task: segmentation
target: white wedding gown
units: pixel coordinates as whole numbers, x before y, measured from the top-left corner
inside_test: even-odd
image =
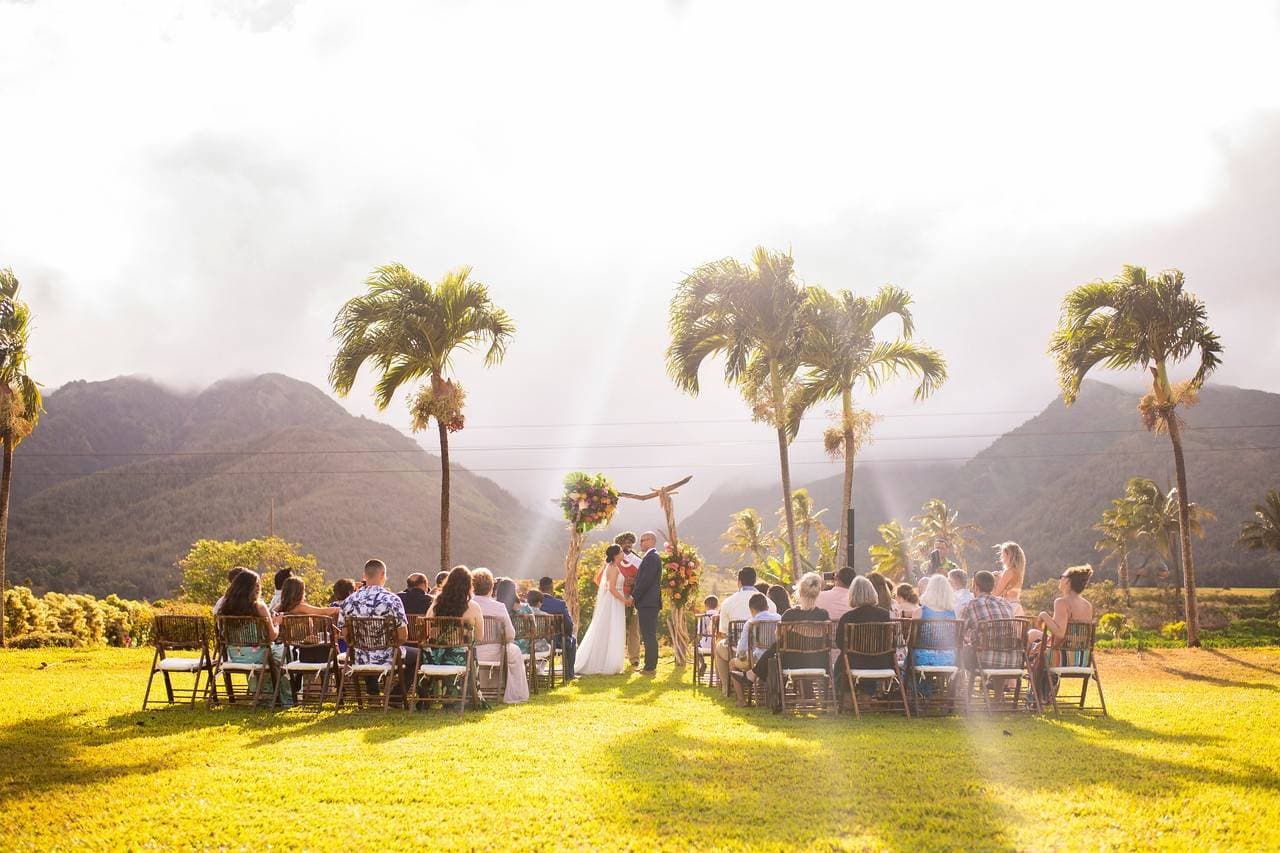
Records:
[[[625,660],[625,605],[610,593],[603,582],[598,589],[595,607],[592,618],[578,648],[575,665],[575,675],[608,675],[622,673]],[[617,591],[621,596],[625,579],[619,571],[615,583]]]

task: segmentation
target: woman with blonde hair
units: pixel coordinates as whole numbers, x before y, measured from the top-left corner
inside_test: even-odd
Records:
[[[781,616],[780,622],[830,622],[830,616],[828,611],[817,606],[818,595],[822,590],[822,576],[815,572],[808,572],[801,577],[797,586],[798,605],[790,607]],[[782,662],[783,669],[804,668],[826,668],[831,662],[826,652],[802,653],[787,653]],[[768,668],[776,652],[776,648],[770,648],[754,667],[757,678],[765,678],[768,674]]]
[[[1015,616],[1023,616],[1024,612],[1020,602],[1020,594],[1024,583],[1027,563],[1025,552],[1018,543],[1010,541],[996,546],[1002,568],[997,577],[995,588],[992,595],[1002,597],[1012,604]]]

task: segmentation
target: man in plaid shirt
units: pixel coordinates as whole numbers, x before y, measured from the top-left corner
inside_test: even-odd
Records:
[[[972,646],[978,622],[1015,618],[1013,605],[1006,599],[992,595],[995,585],[995,576],[989,571],[979,571],[974,575],[975,596],[963,609],[960,615],[965,635],[967,668],[972,670],[977,661]],[[997,652],[984,652],[981,664],[986,669],[1022,668],[1024,654],[1020,651],[1010,650]]]

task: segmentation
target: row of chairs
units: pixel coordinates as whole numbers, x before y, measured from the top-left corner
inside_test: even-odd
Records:
[[[842,680],[858,718],[869,695],[858,688],[874,684],[871,696],[909,716],[939,711],[954,713],[960,703],[967,711],[976,687],[987,711],[992,711],[992,689],[1004,694],[1012,686],[1012,707],[1043,711],[1048,705],[1058,714],[1063,683],[1079,681],[1079,694],[1069,697],[1079,709],[1107,712],[1094,653],[1095,627],[1092,623],[1069,622],[1064,637],[1052,639],[1052,645],[1041,654],[1029,655],[1029,619],[1018,618],[978,622],[967,644],[963,624],[958,620],[928,620],[908,619],[848,625],[840,638],[832,622],[750,622],[747,640],[749,661],[773,648],[768,680],[747,681],[743,672],[732,675],[742,680],[748,705],[772,698],[784,710],[840,711],[836,696],[836,679]],[[695,647],[695,683],[721,687],[715,670],[712,620],[701,617]],[[728,625],[727,640],[731,649],[736,648],[748,622],[735,620]],[[823,660],[840,662],[840,665],[793,667],[786,664],[797,659]],[[1098,708],[1086,707],[1090,680],[1096,685]],[[871,658],[891,665],[868,667],[856,665]],[[952,663],[916,663],[918,658],[939,660],[952,659]],[[767,698],[769,685],[779,693]]]
[[[454,705],[459,709],[503,696],[509,672],[506,643],[522,639],[530,650],[522,656],[531,690],[550,689],[567,678],[561,655],[565,642],[562,616],[538,614],[514,617],[515,637],[507,637],[503,620],[485,616],[481,637],[474,637],[471,627],[458,618],[411,616],[408,641],[400,643],[394,617],[348,617],[340,638],[334,620],[323,616],[283,616],[276,637],[280,655],[274,654],[267,621],[260,617],[215,617],[212,643],[206,618],[198,616],[160,615],[155,618],[153,633],[155,651],[143,703],[144,710],[155,705],[220,701],[218,683],[221,679],[227,703],[238,701],[234,676],[245,679],[242,695],[256,705],[266,702],[266,684],[272,684],[271,705],[279,704],[283,690],[288,689],[295,704],[324,703],[332,696],[339,708],[349,699],[364,708],[373,699],[366,687],[373,682],[384,710],[389,710],[394,692],[400,694],[400,705],[408,708],[421,688],[431,704]],[[420,649],[416,671],[409,671],[402,647]],[[158,675],[164,686],[164,699],[150,699]],[[481,661],[478,649],[493,646],[497,651]],[[189,686],[174,681],[179,674],[194,677]],[[437,663],[435,657],[452,657],[457,662]]]

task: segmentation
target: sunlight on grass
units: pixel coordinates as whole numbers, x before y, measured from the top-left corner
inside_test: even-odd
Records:
[[[734,707],[678,681],[666,665],[655,680],[624,676],[590,679],[519,706],[456,717],[372,712],[138,709],[149,657],[145,650],[42,650],[0,653],[0,811],[5,815],[5,849],[180,844],[190,846],[336,848],[421,844],[450,847],[718,847],[977,848],[1280,847],[1280,742],[1272,729],[1280,706],[1280,650],[1116,652],[1101,661],[1112,718],[986,717],[912,720],[890,717],[794,719]]]

